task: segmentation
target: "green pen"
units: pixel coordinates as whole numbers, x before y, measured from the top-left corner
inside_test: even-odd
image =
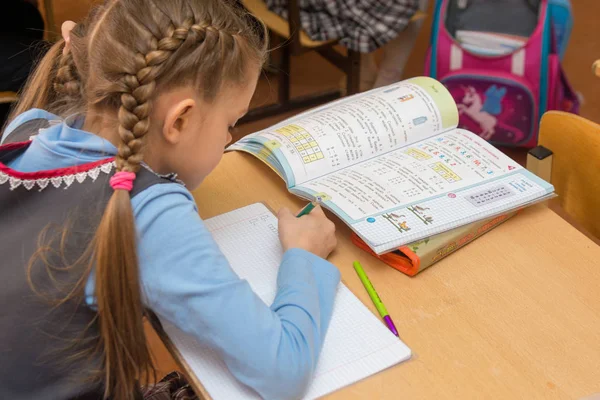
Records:
[[[308,214],[315,208],[316,204],[315,202],[311,202],[305,206],[299,213],[296,217],[299,218],[303,216]]]
[[[395,336],[399,337],[399,335],[396,328],[383,303],[380,298],[359,262],[355,261],[353,265],[359,277],[380,315],[384,320],[387,326],[390,330]]]

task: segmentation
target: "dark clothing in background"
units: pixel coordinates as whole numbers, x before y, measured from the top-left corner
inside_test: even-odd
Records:
[[[7,91],[18,92],[26,81],[36,60],[43,54],[44,47],[42,43],[44,32],[44,22],[41,15],[36,6],[23,0],[3,0],[0,15],[0,92]],[[0,104],[0,126],[2,126],[12,104]]]
[[[406,27],[419,6],[419,0],[298,0],[302,28],[312,40],[321,41],[338,39],[343,46],[352,50],[364,53],[369,53],[381,47],[396,38]],[[288,11],[288,0],[266,0],[266,4],[270,10],[287,19]]]

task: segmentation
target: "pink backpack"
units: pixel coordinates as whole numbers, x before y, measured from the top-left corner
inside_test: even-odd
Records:
[[[548,0],[540,0],[537,21],[532,27],[533,32],[504,54],[499,55],[482,47],[472,49],[473,40],[488,44],[479,34],[472,35],[472,31],[456,31],[457,35],[453,37],[447,28],[447,11],[450,3],[457,0],[437,0],[431,43],[426,64],[426,74],[439,80],[448,88],[458,106],[460,117],[459,126],[476,133],[493,144],[507,146],[534,147],[537,143],[538,122],[546,110],[560,110],[578,113],[579,101],[567,80],[560,64]],[[469,0],[458,0],[459,7],[466,7]]]

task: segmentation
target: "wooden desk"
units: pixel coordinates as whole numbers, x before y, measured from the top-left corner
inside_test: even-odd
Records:
[[[375,309],[352,267],[352,260],[360,259],[394,319],[402,338],[414,352],[413,359],[330,395],[329,399],[448,399],[579,398],[600,392],[600,248],[546,207],[540,206],[525,211],[414,278],[410,278],[363,253],[351,245],[349,238],[350,230],[337,220],[339,247],[330,259],[341,271],[344,282],[375,314]],[[297,210],[305,203],[285,191],[283,182],[268,168],[252,157],[241,153],[228,153],[216,170],[195,193],[202,218],[208,218],[255,202],[264,201],[275,210],[284,205]]]

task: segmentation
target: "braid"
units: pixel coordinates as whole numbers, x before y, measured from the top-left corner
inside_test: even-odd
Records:
[[[74,99],[81,98],[81,91],[80,78],[75,65],[71,52],[70,51],[61,56],[59,63],[57,72],[53,87],[57,94],[61,94]]]
[[[130,172],[138,172],[142,158],[141,150],[142,146],[142,140],[149,128],[150,99],[156,86],[156,79],[160,73],[162,65],[169,59],[170,55],[180,47],[187,37],[191,23],[188,27],[184,26],[178,28],[170,27],[165,38],[157,41],[155,37],[151,39],[151,51],[145,55],[138,54],[135,60],[138,71],[136,75],[128,74],[124,76],[123,81],[129,92],[121,93],[121,106],[118,113],[119,125],[118,130],[121,140],[118,150],[117,163],[117,169]]]
[[[121,106],[118,113],[119,125],[118,131],[121,139],[116,160],[118,170],[132,172],[137,172],[142,159],[141,154],[142,139],[147,132],[149,127],[149,120],[148,120],[150,108],[149,100],[155,88],[155,81],[152,80],[146,83],[142,80],[140,81],[136,75],[126,75],[124,78],[125,83],[131,91],[130,93],[123,93],[121,96]]]
[[[138,53],[135,58],[137,74],[128,74],[123,77],[123,82],[128,91],[121,94],[121,105],[118,113],[119,125],[118,131],[121,139],[116,160],[118,170],[135,172],[139,170],[142,159],[141,151],[144,137],[149,129],[150,99],[156,87],[156,80],[161,73],[165,64],[174,52],[178,50],[191,34],[195,35],[196,43],[202,44],[207,37],[215,35],[214,45],[220,41],[231,43],[234,42],[234,36],[222,29],[217,28],[205,22],[194,25],[193,18],[187,18],[179,28],[171,25],[167,31],[166,36],[159,40],[152,38],[149,52],[145,55]]]

